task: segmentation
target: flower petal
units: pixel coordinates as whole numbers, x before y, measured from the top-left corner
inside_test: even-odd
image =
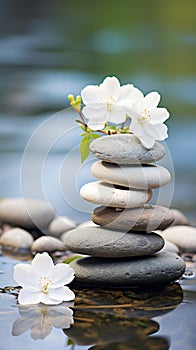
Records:
[[[120,84],[119,80],[115,77],[114,76],[112,77],[106,77],[103,82],[104,83],[100,84],[101,95],[104,97],[105,96],[114,96],[114,97],[118,96],[120,88]]]
[[[144,97],[143,105],[145,109],[150,110],[150,111],[155,109],[159,103],[160,101],[161,96],[156,92],[152,92],[148,94]]]
[[[41,339],[45,339],[50,333],[52,329],[52,325],[49,318],[44,315],[42,316],[44,317],[39,317],[32,328],[31,329],[31,336],[34,340]]]
[[[55,328],[66,329],[70,328],[71,324],[75,323],[74,322],[73,315],[73,311],[68,307],[55,306],[56,310],[57,310],[53,315],[51,318],[51,322],[52,324]]]
[[[97,118],[93,119],[89,119],[88,126],[91,129],[97,131],[95,130],[100,130],[104,129],[106,121],[106,118]]]
[[[139,89],[134,87],[132,90],[130,98],[131,102],[131,106],[133,102],[133,105],[134,103],[135,109],[137,112],[141,112],[141,110],[143,106],[144,95],[143,94]]]
[[[139,136],[143,135],[144,131],[143,124],[140,123],[136,120],[138,119],[133,118],[131,123],[130,126],[130,131],[134,133],[135,135],[139,137]]]
[[[58,264],[54,266],[49,275],[49,277],[52,281],[53,283],[53,287],[56,288],[64,286],[65,284],[69,284],[74,278],[74,271],[68,264],[62,263],[58,263]]]
[[[152,124],[161,123],[165,122],[169,117],[170,116],[169,113],[166,108],[156,108],[155,110],[151,112],[151,122]]]
[[[36,254],[36,255],[32,261],[32,268],[34,276],[38,278],[41,276],[48,276],[48,273],[49,275],[51,268],[52,270],[54,266],[52,258],[50,257],[48,253],[45,252],[40,254],[41,253]]]
[[[32,266],[27,264],[20,263],[14,266],[14,274],[13,276],[15,280],[18,284],[18,285],[23,287],[25,286],[34,285],[34,281],[32,279]]]
[[[134,88],[132,84],[127,84],[125,85],[120,87],[119,92],[119,96],[118,94],[116,102],[121,102],[119,101],[125,100],[131,97],[132,92]]]
[[[116,109],[115,111],[115,106],[112,111],[107,113],[107,120],[112,123],[119,124],[125,122],[126,118],[126,114],[122,109],[116,108]]]
[[[70,301],[75,299],[75,295],[73,291],[72,291],[67,287],[60,287],[62,288],[54,289],[50,289],[49,291],[49,295],[51,299],[59,301],[59,303],[63,301]]]
[[[88,85],[81,91],[81,95],[83,103],[86,104],[94,103],[98,103],[100,99],[100,96],[101,92],[99,86],[95,85]]]
[[[29,329],[31,328],[34,322],[34,318],[30,317],[20,317],[13,323],[12,328],[12,335],[14,336],[18,336],[24,333]]]
[[[26,305],[32,304],[36,304],[40,302],[40,292],[30,292],[24,289],[22,289],[19,293],[18,300],[19,304]]]
[[[56,305],[61,303],[62,301],[62,300],[51,298],[49,293],[45,294],[46,293],[40,293],[40,302],[47,305]]]
[[[148,149],[149,149],[154,146],[155,141],[153,137],[147,133],[143,133],[143,135],[139,136],[137,136],[145,148],[146,147]]]
[[[157,124],[153,124],[153,125],[149,123],[145,123],[144,127],[148,134],[150,134],[155,140],[159,140],[160,141],[166,139],[168,137],[167,130],[168,129],[166,125],[161,123]]]

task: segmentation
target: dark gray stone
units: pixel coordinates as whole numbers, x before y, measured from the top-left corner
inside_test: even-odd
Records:
[[[156,161],[164,157],[165,153],[165,149],[163,145],[157,142],[155,142],[154,146],[150,149],[145,148],[136,136],[132,134],[115,134],[101,137],[96,139],[91,143],[90,148],[95,157],[107,162],[121,164],[142,164],[151,163]]]
[[[143,207],[130,209],[122,209],[118,208],[106,207],[101,206],[94,209],[91,214],[91,218],[93,222],[99,225],[110,228],[127,231],[131,230],[138,231],[143,231],[150,232],[157,229],[162,230],[168,227],[172,223],[173,219],[172,211],[166,207],[150,205],[144,205]]]
[[[176,280],[181,277],[185,270],[185,264],[182,258],[172,253],[166,252],[161,252],[147,257],[117,260],[118,259],[112,259],[88,257],[76,260],[69,265],[74,269],[76,277],[74,281],[80,284],[117,287],[126,287],[157,284],[166,284]]]
[[[160,250],[164,245],[164,241],[161,236],[155,233],[151,233],[147,234],[143,233],[127,233],[115,231],[110,230],[99,227],[88,227],[84,228],[77,228],[67,233],[64,237],[64,242],[68,249],[69,250],[77,253],[95,256],[98,257],[116,258],[138,256],[148,255],[156,252]]]
[[[41,230],[46,229],[55,216],[55,214],[52,208],[49,203],[41,200],[25,198],[7,198],[0,201],[0,222],[8,224],[12,226],[18,226],[23,228],[30,229],[38,228]]]

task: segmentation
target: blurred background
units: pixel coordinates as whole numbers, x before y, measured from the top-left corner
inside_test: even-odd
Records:
[[[37,1],[17,0],[0,0],[0,188],[0,197],[24,196],[43,198],[49,201],[59,214],[68,215],[79,222],[88,218],[91,207],[79,198],[78,191],[82,184],[92,179],[90,172],[91,157],[85,166],[80,164],[78,145],[80,140],[80,131],[74,122],[75,114],[69,107],[67,97],[69,93],[78,94],[86,84],[99,84],[105,76],[116,75],[123,84],[131,82],[145,93],[156,90],[162,95],[161,106],[167,107],[171,115],[167,123],[169,130],[169,138],[166,142],[169,152],[167,159],[170,168],[174,169],[174,189],[170,187],[165,191],[172,197],[172,206],[180,209],[193,221],[196,217],[196,0],[122,0],[118,2],[111,0],[74,0],[41,0]]]

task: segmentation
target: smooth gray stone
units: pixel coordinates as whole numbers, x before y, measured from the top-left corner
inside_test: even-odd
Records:
[[[16,227],[6,231],[3,233],[2,234],[0,238],[0,246],[1,244],[4,248],[11,249],[18,249],[23,248],[28,249],[30,248],[32,243],[33,243],[33,238],[31,234],[24,230],[20,228]]]
[[[164,241],[161,236],[155,233],[151,233],[147,234],[143,233],[127,233],[110,230],[99,227],[88,227],[84,228],[77,228],[67,233],[64,237],[64,242],[67,247],[70,251],[82,254],[91,255],[97,257],[117,258],[148,255],[156,252],[160,250],[164,245]]]
[[[161,166],[157,165],[122,165],[100,161],[96,161],[91,167],[91,171],[94,176],[98,179],[105,182],[127,187],[132,188],[141,189],[145,189],[158,188],[165,185],[170,182],[171,178],[169,171],[165,168]]]
[[[159,252],[150,256],[128,259],[121,259],[123,260],[101,258],[87,257],[73,261],[70,265],[74,270],[76,277],[74,281],[79,284],[118,287],[126,287],[159,284],[166,284],[176,280],[181,277],[185,270],[185,264],[182,258],[172,253],[166,252]]]
[[[31,247],[32,252],[34,253],[49,252],[62,251],[66,251],[67,249],[64,243],[60,240],[56,238],[49,236],[42,236],[34,241]]]
[[[165,207],[146,204],[142,207],[130,209],[124,209],[108,207],[101,206],[97,207],[92,211],[91,216],[92,221],[97,224],[108,228],[112,228],[120,230],[129,231],[129,230],[150,232],[158,229],[162,230],[166,228],[171,224],[173,220],[173,216],[171,210]]]
[[[188,219],[180,210],[171,208],[171,211],[173,215],[174,219],[174,220],[170,226],[179,226],[177,225],[189,226],[191,225]]]
[[[0,222],[8,224],[12,226],[19,226],[23,228],[30,229],[38,228],[41,230],[46,229],[55,216],[55,214],[51,206],[46,202],[41,200],[25,198],[7,198],[0,201]]]
[[[59,216],[52,221],[49,226],[49,235],[54,237],[58,238],[65,232],[75,228],[76,226],[75,222],[69,218],[65,216]]]
[[[93,141],[90,146],[90,149],[94,156],[104,161],[112,163],[123,164],[142,164],[151,163],[156,161],[164,157],[165,153],[165,149],[163,145],[158,142],[155,142],[154,146],[150,149],[145,148],[136,136],[132,134],[115,134],[101,137],[94,140]]]

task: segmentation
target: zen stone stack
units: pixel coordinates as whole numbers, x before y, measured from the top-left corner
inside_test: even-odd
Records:
[[[158,188],[168,183],[172,179],[168,170],[154,163],[165,155],[165,148],[157,141],[151,149],[146,149],[140,142],[136,136],[128,134],[116,135],[104,136],[93,141],[91,145],[91,151],[99,160],[92,165],[92,174],[99,180],[82,186],[80,194],[84,200],[100,205],[91,213],[91,220],[99,226],[73,229],[65,235],[65,243],[68,249],[74,252],[83,254],[88,256],[70,263],[76,274],[76,282],[91,285],[125,287],[145,285],[154,283],[165,284],[176,280],[182,275],[185,269],[184,261],[176,254],[163,251],[159,252],[164,247],[164,239],[153,231],[159,229],[164,229],[172,223],[173,219],[172,213],[168,208],[147,204],[151,197],[153,188]]]

